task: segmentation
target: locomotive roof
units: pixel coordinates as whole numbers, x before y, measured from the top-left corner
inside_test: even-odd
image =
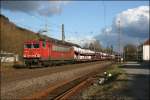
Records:
[[[52,42],[53,43],[63,45],[69,46],[73,46],[80,47],[79,45],[69,42],[64,41],[63,43],[62,40],[55,39],[47,36],[46,35],[42,35],[40,34],[39,38],[36,40],[30,40],[25,42],[31,42],[29,41],[36,42],[38,40],[47,40]]]
[[[48,40],[54,43],[64,45],[68,46],[72,46],[81,47],[79,45],[69,42],[64,41],[63,43],[62,40],[58,40],[53,38],[49,38],[46,40]]]
[[[54,43],[68,46],[72,46],[81,47],[79,45],[69,42],[64,41],[63,43],[62,40],[55,39],[47,36],[45,35],[41,35],[40,33],[40,39],[45,39],[53,42]]]

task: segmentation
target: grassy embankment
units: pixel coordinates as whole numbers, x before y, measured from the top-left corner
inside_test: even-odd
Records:
[[[31,31],[20,27],[16,25],[12,22],[6,17],[2,15],[0,15],[0,26],[1,24],[0,33],[0,45],[1,51],[3,51],[11,53],[18,54],[20,59],[22,59],[23,47],[23,45],[24,41],[32,39],[36,39],[38,38],[36,34],[37,33],[35,33]]]
[[[110,67],[107,71],[107,72],[112,74],[113,78],[110,82],[105,83],[102,85],[101,85],[97,83],[93,83],[95,84],[89,87],[89,88],[84,91],[83,90],[82,97],[83,99],[102,100],[119,100],[117,99],[121,100],[119,99],[123,100],[128,98],[129,99],[131,98],[126,97],[122,95],[122,90],[124,90],[127,86],[127,76],[125,72],[126,71],[124,71],[120,68],[118,67],[121,65],[114,65]]]

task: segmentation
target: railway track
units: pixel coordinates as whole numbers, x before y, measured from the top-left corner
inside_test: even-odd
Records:
[[[57,97],[63,93],[74,87],[79,84],[83,81],[92,76],[92,72],[95,73],[97,73],[95,71],[101,72],[107,68],[106,66],[108,66],[112,63],[110,62],[91,62],[93,63],[80,64],[70,65],[66,65],[62,67],[42,68],[44,69],[38,68],[40,69],[33,69],[31,70],[27,69],[15,70],[15,69],[7,71],[7,73],[6,72],[2,74],[2,83],[1,96],[2,100],[11,99],[21,99],[23,98],[28,100],[29,99],[39,99],[43,100],[48,99],[53,99]],[[88,75],[89,73],[89,77]]]
[[[90,62],[85,63],[69,64],[58,66],[53,66],[44,68],[40,67],[34,67],[34,69],[29,69],[25,67],[20,67],[20,69],[9,68],[9,70],[7,67],[7,71],[5,67],[5,70],[3,66],[1,72],[2,77],[1,75],[1,81],[5,83],[4,84],[10,83],[17,80],[18,81],[27,79],[37,77],[43,76],[49,74],[60,72],[68,70],[72,70],[77,68],[89,66],[100,63],[102,63],[105,61],[99,61],[95,62],[92,62],[88,63]]]
[[[25,97],[24,99],[26,100],[31,99],[52,100],[65,100],[73,98],[75,98],[82,89],[86,88],[90,85],[91,85],[92,82],[94,78],[93,77],[99,73],[101,73],[107,69],[107,67],[105,66],[109,66],[112,64],[108,64],[108,65],[104,65],[104,67],[99,70],[97,70],[93,72],[86,74],[83,76],[75,77],[74,79],[63,81],[54,85],[54,86],[49,87],[51,88],[47,88],[47,89],[34,94],[30,97]]]
[[[91,85],[93,80],[92,78],[87,78],[87,79],[81,82],[75,86],[69,89],[60,95],[59,95],[53,99],[56,100],[61,100],[74,99],[78,97],[77,95],[79,95],[79,94],[82,90],[83,89],[84,89]]]
[[[49,94],[46,99],[49,100],[61,100],[59,99],[64,100],[66,100],[70,98],[72,97],[70,96],[75,96],[76,93],[76,96],[78,92],[79,94],[80,90],[83,90],[81,89],[86,88],[89,84],[90,86],[91,80],[92,79],[88,78],[94,75],[94,73],[90,73],[92,74],[89,74],[85,76],[78,78],[70,82],[69,82],[53,91],[54,92],[49,93]]]

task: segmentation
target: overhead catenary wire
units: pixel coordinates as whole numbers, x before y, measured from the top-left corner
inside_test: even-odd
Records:
[[[108,33],[106,31],[106,6],[104,0],[102,4],[103,4],[103,10],[104,22],[104,33],[106,37],[107,38],[108,38]],[[108,42],[109,39],[106,39],[106,48],[110,47],[109,46],[109,40]],[[108,51],[107,50],[107,52],[108,52]]]
[[[118,47],[119,51],[118,56],[118,62],[120,62],[121,52],[121,35],[120,22],[120,18],[118,21],[118,32],[119,30],[118,35]]]
[[[32,16],[33,18],[36,18],[38,21],[46,22],[40,25],[42,29],[42,26],[43,26],[43,29],[45,27],[45,23],[46,23],[47,30],[54,30],[57,31],[57,30],[60,31],[60,28],[61,28],[61,24],[58,25],[58,24],[56,24],[51,22],[49,24],[48,19],[45,18],[45,19],[42,18],[35,15],[32,15],[30,14],[30,16]],[[65,32],[67,32],[67,33],[73,33],[76,34],[76,31],[70,31],[70,30],[65,29]],[[28,26],[28,28],[33,28],[31,26]],[[81,32],[78,32],[78,33],[81,33]],[[45,21],[43,21],[44,19]],[[45,20],[46,19],[46,20]],[[27,25],[26,25],[27,26]],[[38,27],[37,27],[38,28]]]
[[[49,23],[51,24],[47,23],[47,25],[51,25],[52,27],[52,25],[58,28],[60,28],[62,26],[51,22]],[[36,18],[38,20],[43,22],[43,20],[45,20],[35,15],[32,15],[32,17]],[[45,17],[47,17],[46,15]],[[48,23],[48,20],[47,21]],[[43,24],[44,24],[45,23],[43,23]]]
[[[44,19],[35,15],[31,15],[32,18],[36,18],[38,21],[42,21],[41,25],[36,26],[38,25],[34,25],[34,27],[31,26],[26,24],[22,24],[25,22],[14,22],[20,25],[18,26],[22,26],[26,28],[35,32],[39,32],[39,30],[43,30],[44,28],[49,32],[47,33],[48,35],[50,31],[51,35],[53,34],[60,33],[61,33],[61,32],[60,28],[61,30],[61,25],[60,25],[53,23],[49,22],[51,23],[48,23],[48,20],[43,21]],[[81,34],[79,33],[83,33],[82,32],[78,32],[65,29],[65,33],[70,34],[71,33],[77,36]],[[89,33],[91,32],[90,30]],[[67,35],[66,37],[68,37]]]
[[[28,29],[34,31],[35,31],[34,29],[39,29],[37,28],[39,27],[34,27],[34,28],[33,30],[33,27],[32,27],[28,25],[23,24],[19,22],[15,22],[17,25],[18,26],[22,27],[26,29]]]

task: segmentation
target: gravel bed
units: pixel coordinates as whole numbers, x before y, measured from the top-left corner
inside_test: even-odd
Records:
[[[34,77],[32,78],[19,81],[14,81],[12,82],[2,86],[1,89],[1,99],[16,99],[24,97],[24,96],[28,96],[34,93],[35,92],[39,91],[43,88],[49,86],[47,85],[54,84],[56,82],[61,82],[63,80],[68,80],[75,77],[81,76],[94,71],[99,69],[104,65],[108,65],[111,63],[102,63],[100,64],[93,64],[92,66],[90,65],[85,67],[81,67],[76,69],[72,69],[64,71],[54,73],[38,77]]]

